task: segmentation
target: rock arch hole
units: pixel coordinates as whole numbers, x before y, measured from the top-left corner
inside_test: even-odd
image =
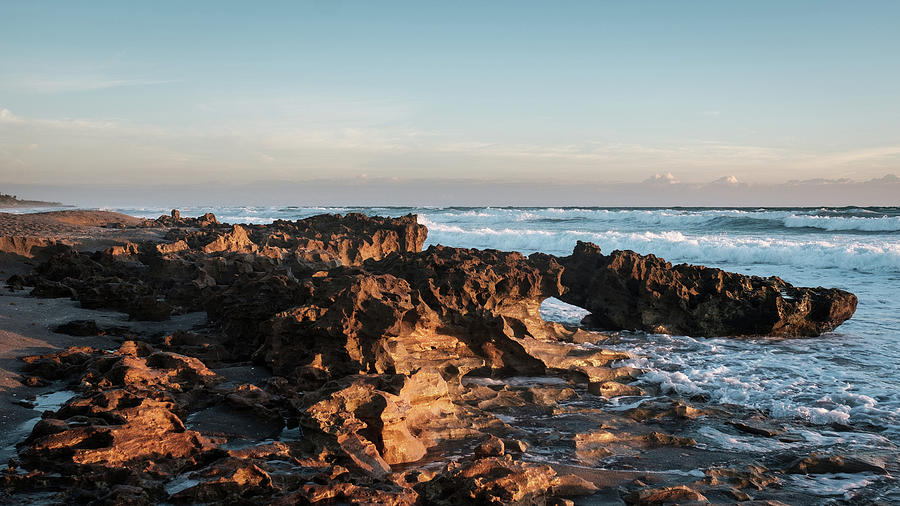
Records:
[[[556,298],[551,297],[544,300],[540,307],[540,315],[544,321],[561,323],[567,325],[580,326],[581,320],[587,315],[591,313],[588,310],[562,301]]]

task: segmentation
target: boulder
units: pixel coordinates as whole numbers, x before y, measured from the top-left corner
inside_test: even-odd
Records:
[[[333,393],[319,395],[322,399],[303,410],[301,424],[305,427],[336,438],[341,448],[357,465],[367,470],[374,470],[380,473],[390,471],[390,465],[417,461],[425,455],[426,447],[422,440],[413,435],[407,422],[407,415],[413,409],[409,395],[405,398],[376,388],[364,378],[360,379]],[[376,450],[373,456],[372,447]]]
[[[649,488],[633,492],[625,496],[624,501],[629,504],[644,505],[680,504],[687,503],[710,503],[704,495],[690,487],[683,485],[679,486],[656,488]]]
[[[102,331],[94,320],[74,320],[55,327],[53,331],[57,333],[81,337],[99,335]]]
[[[845,473],[849,474],[858,473],[888,474],[883,463],[868,459],[851,456],[841,456],[837,455],[825,456],[818,454],[813,454],[807,457],[799,458],[788,466],[785,471],[790,474],[822,474]]]
[[[231,231],[217,236],[215,240],[207,244],[203,247],[203,252],[208,254],[213,253],[227,252],[248,253],[254,253],[259,247],[250,239],[247,229],[240,225],[234,225]]]
[[[513,460],[507,457],[487,457],[460,464],[455,462],[448,464],[440,474],[430,481],[417,485],[415,488],[425,503],[437,505],[482,504],[541,504],[545,502],[556,477],[556,473],[550,466],[530,464]]]
[[[474,455],[476,459],[490,457],[502,457],[505,453],[505,448],[503,440],[495,436],[490,436],[487,440],[475,448]]]

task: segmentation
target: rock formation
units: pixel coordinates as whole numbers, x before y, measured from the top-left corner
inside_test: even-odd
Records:
[[[188,219],[175,212],[139,226],[165,229],[167,242],[126,243],[101,252],[85,253],[63,246],[26,277],[10,280],[10,286],[33,286],[34,297],[72,297],[84,307],[120,310],[136,320],[163,320],[186,312],[206,311],[207,326],[124,343],[116,352],[81,348],[25,359],[29,385],[63,380],[79,393],[58,410],[46,412],[20,447],[18,463],[27,473],[8,472],[1,481],[14,493],[39,489],[59,491],[60,502],[91,501],[110,503],[211,502],[442,504],[476,503],[543,504],[598,491],[582,478],[522,458],[531,444],[564,445],[573,458],[592,466],[613,453],[638,448],[692,448],[695,440],[637,426],[637,420],[690,420],[713,413],[682,404],[628,410],[601,423],[575,408],[581,400],[644,396],[644,389],[631,384],[642,371],[613,365],[630,355],[594,345],[604,336],[542,320],[539,305],[552,296],[592,311],[584,323],[593,327],[705,335],[807,336],[831,330],[854,313],[856,297],[840,290],[796,288],[777,278],[761,279],[690,265],[673,266],[657,258],[626,251],[603,255],[597,246],[580,242],[568,257],[432,246],[422,251],[427,231],[413,216],[393,218],[329,215],[263,225],[227,225],[210,215]],[[229,427],[203,428],[203,419],[216,417],[282,432],[299,429],[300,436],[273,441],[265,436],[242,448]],[[536,435],[509,421],[508,412],[547,417],[573,415],[578,428],[565,439],[549,430]],[[705,496],[692,488],[677,486],[634,491],[628,501],[703,500]],[[272,376],[250,380],[226,378],[226,372],[262,366]],[[92,333],[100,329],[74,322],[60,331]],[[632,432],[612,432],[610,420]],[[800,472],[819,468],[807,462]]]
[[[560,298],[564,301],[591,311],[584,321],[586,326],[610,330],[633,329],[652,332],[698,336],[763,336],[802,337],[815,336],[831,331],[851,317],[856,308],[857,299],[853,294],[839,289],[811,288],[797,288],[776,277],[763,278],[732,273],[717,269],[685,264],[673,265],[652,255],[640,255],[631,251],[616,251],[604,256],[597,245],[579,242],[570,256],[558,260],[564,266],[563,283],[568,289]]]

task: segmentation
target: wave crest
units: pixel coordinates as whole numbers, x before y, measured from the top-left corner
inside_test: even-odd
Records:
[[[578,240],[596,243],[606,252],[614,250],[633,250],[643,254],[653,254],[674,262],[710,264],[777,264],[821,268],[838,268],[869,272],[900,272],[900,242],[870,238],[840,238],[826,239],[737,237],[724,234],[686,234],[680,231],[644,232],[622,232],[618,231],[590,232],[572,230],[558,231],[483,227],[472,229],[432,222],[427,218],[419,220],[429,228],[428,244],[438,244],[485,249],[489,248],[521,251],[526,254],[538,251],[559,255],[569,255]]]

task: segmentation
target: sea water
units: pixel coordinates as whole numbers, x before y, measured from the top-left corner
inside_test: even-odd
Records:
[[[220,221],[235,223],[268,223],[275,219],[297,219],[323,213],[359,212],[371,215],[399,216],[413,212],[429,230],[426,246],[434,244],[568,255],[578,240],[596,243],[607,253],[620,248],[659,256],[674,263],[702,264],[741,273],[765,276],[776,275],[795,285],[834,287],[854,292],[860,300],[855,316],[832,333],[809,339],[729,339],[623,332],[616,346],[639,357],[622,363],[649,371],[639,381],[668,393],[690,397],[699,395],[715,403],[737,405],[758,410],[774,418],[822,427],[851,426],[894,442],[900,441],[900,236],[900,207],[808,208],[540,208],[404,207],[200,207],[181,209],[187,217],[213,211]],[[551,299],[542,306],[545,318],[577,323],[585,311]],[[152,218],[168,212],[165,208],[120,208],[111,210]]]

